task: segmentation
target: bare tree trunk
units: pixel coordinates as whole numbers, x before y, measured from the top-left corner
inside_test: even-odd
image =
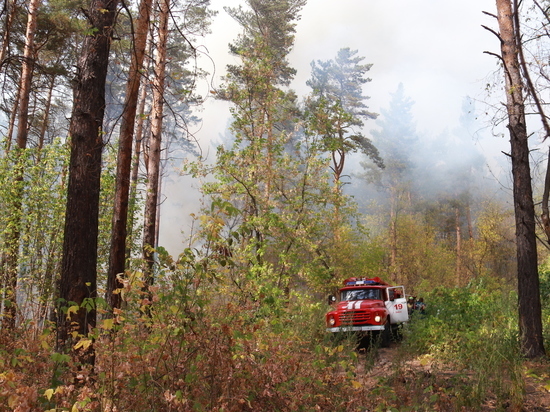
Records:
[[[17,115],[19,111],[19,104],[20,98],[19,100],[21,86],[19,82],[17,93],[17,98],[14,103],[13,111],[11,112],[9,121],[8,125],[8,129],[6,133],[5,151],[6,153],[10,152],[11,148]]]
[[[397,196],[394,190],[390,189],[392,193],[390,203],[390,226],[389,230],[390,254],[390,276],[393,283],[398,283],[397,251]]]
[[[49,123],[49,118],[54,86],[55,86],[55,76],[51,75],[50,81],[48,89],[48,93],[45,106],[44,107],[44,114],[41,127],[40,132],[38,139],[38,148],[39,152],[38,155],[40,159],[40,150],[44,147],[45,139],[46,134]]]
[[[157,204],[157,208],[155,218],[155,243],[154,247],[157,248],[159,245],[158,239],[159,239],[160,230],[161,210],[162,202],[159,200]],[[159,197],[162,192],[163,179],[162,178],[162,169],[159,174],[159,180],[158,189]]]
[[[466,206],[466,215],[468,227],[468,239],[471,240],[472,240],[474,236],[471,214],[470,203],[469,200]]]
[[[14,190],[13,197],[10,201],[11,205],[11,229],[5,241],[7,251],[5,265],[6,285],[4,307],[3,326],[12,329],[16,326],[17,302],[16,298],[17,286],[20,234],[21,216],[21,209],[23,194],[23,178],[24,160],[23,153],[18,152],[15,159]],[[31,0],[29,6],[22,70],[20,81],[18,101],[18,113],[17,146],[20,151],[26,150],[28,137],[28,111],[31,89],[31,85],[35,56],[34,41],[37,24],[37,12],[41,0]]]
[[[126,245],[126,259],[129,260],[131,256],[132,251],[130,246],[133,242],[134,222],[134,217],[137,200],[137,188],[143,136],[144,136],[145,109],[147,97],[147,88],[145,83],[141,87],[140,100],[139,115],[137,123],[132,169],[131,176],[131,181],[129,199],[129,207],[130,213],[128,221],[128,230],[127,239],[131,240]]]
[[[547,162],[547,166],[545,178],[544,190],[542,200],[542,209],[541,218],[543,229],[546,235],[548,241],[550,244],[550,219],[549,208],[548,203],[549,205],[550,189],[550,146],[549,150]]]
[[[35,58],[34,41],[37,24],[37,14],[38,8],[41,4],[41,0],[31,0],[29,4],[29,9],[26,33],[26,40],[22,65],[21,82],[21,86],[19,96],[19,108],[18,123],[17,144],[18,148],[23,149],[27,147],[28,131],[28,113],[31,85]]]
[[[169,7],[169,0],[159,0],[159,19],[158,38],[156,44],[156,55],[154,68],[155,76],[153,82],[153,99],[151,132],[149,141],[148,174],[144,221],[143,256],[145,263],[144,273],[146,284],[153,285],[154,248],[156,244],[156,217],[158,204],[162,133],[165,79],[165,72],[167,49],[168,29]]]
[[[74,340],[72,332],[85,337],[96,324],[96,313],[94,300],[97,296],[97,250],[100,183],[103,142],[102,130],[105,107],[105,87],[111,40],[118,0],[91,0],[87,13],[89,23],[93,24],[93,33],[85,37],[78,65],[72,115],[69,131],[71,142],[67,199],[60,287],[60,297],[61,301],[57,319],[58,333],[58,350],[70,349]],[[81,363],[93,365],[95,359],[92,347],[88,346],[87,350],[75,354]],[[67,312],[66,306],[73,307],[71,311]]]
[[[461,235],[460,216],[459,209],[460,208],[456,207],[455,212],[456,242],[456,266],[455,270],[456,278],[456,286],[461,287],[462,258]]]
[[[5,0],[4,6],[6,13],[6,20],[4,26],[4,32],[2,40],[2,46],[0,50],[0,69],[4,65],[4,61],[8,53],[9,45],[10,43],[11,29],[17,13],[18,7],[16,0]]]
[[[142,0],[140,4],[138,23],[134,38],[134,44],[129,75],[126,87],[126,93],[120,131],[115,190],[115,198],[113,214],[109,262],[107,278],[106,299],[111,308],[121,308],[121,295],[115,291],[124,287],[116,275],[123,273],[126,267],[126,250],[128,215],[132,148],[139,90],[147,37],[149,30],[152,0]]]
[[[505,77],[506,105],[508,116],[508,128],[510,133],[514,207],[515,211],[518,275],[518,302],[521,348],[524,355],[529,358],[544,356],[545,352],[543,342],[536,241],[535,230],[535,217],[530,172],[528,138],[525,119],[525,111],[523,95],[524,89],[519,63],[519,39],[516,34],[511,0],[496,0],[501,43],[502,60],[504,64]],[[517,2],[513,1],[516,6],[515,13],[517,13]]]

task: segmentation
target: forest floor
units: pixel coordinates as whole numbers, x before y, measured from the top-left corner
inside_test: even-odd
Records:
[[[429,356],[423,356],[411,358],[403,353],[400,349],[399,344],[393,344],[388,348],[379,348],[374,353],[366,352],[364,365],[359,365],[357,372],[357,378],[366,389],[379,387],[382,381],[394,391],[396,397],[400,397],[406,403],[417,396],[410,391],[422,394],[430,393],[439,396],[438,407],[434,410],[445,410],[443,406],[447,401],[449,405],[457,401],[456,395],[449,395],[450,390],[456,385],[468,385],[468,375],[455,370],[434,364]],[[526,361],[524,365],[523,379],[524,387],[523,404],[520,409],[512,406],[512,402],[499,403],[490,396],[482,405],[480,412],[500,411],[504,410],[511,412],[550,411],[550,363],[547,359],[538,361]]]

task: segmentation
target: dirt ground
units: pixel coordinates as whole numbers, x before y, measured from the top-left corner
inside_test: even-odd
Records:
[[[372,364],[364,363],[368,366],[358,367],[357,376],[365,387],[373,387],[383,378],[389,378],[398,366],[404,375],[429,378],[430,382],[447,382],[451,385],[457,374],[455,371],[442,368],[434,368],[429,357],[421,357],[405,360],[401,359],[398,344],[394,344],[388,348],[381,348],[373,355],[366,354],[362,356],[373,356]],[[538,412],[546,411],[550,412],[550,362],[546,360],[526,362],[524,366],[524,391],[523,404],[520,409],[512,406],[504,406],[505,411],[516,412],[523,411],[528,412],[533,411]],[[503,411],[503,405],[498,406],[495,401],[489,399],[483,405],[479,412]],[[453,402],[451,397],[447,402]]]

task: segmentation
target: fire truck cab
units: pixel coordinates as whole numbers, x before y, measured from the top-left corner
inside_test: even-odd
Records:
[[[329,298],[333,308],[326,316],[327,331],[332,333],[353,332],[359,335],[376,334],[381,336],[381,342],[383,346],[388,346],[392,332],[399,325],[409,320],[404,286],[392,286],[378,278],[359,278],[353,277],[345,280],[344,285],[339,291],[339,300],[334,295]]]

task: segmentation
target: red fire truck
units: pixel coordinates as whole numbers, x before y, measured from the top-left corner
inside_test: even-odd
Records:
[[[330,296],[329,299],[334,308],[326,314],[327,332],[336,333],[355,333],[360,337],[380,335],[381,346],[389,346],[392,334],[392,329],[409,320],[404,286],[393,286],[383,281],[379,277],[369,278],[359,278],[353,277],[345,280],[344,285],[339,291],[339,299],[335,296]]]

